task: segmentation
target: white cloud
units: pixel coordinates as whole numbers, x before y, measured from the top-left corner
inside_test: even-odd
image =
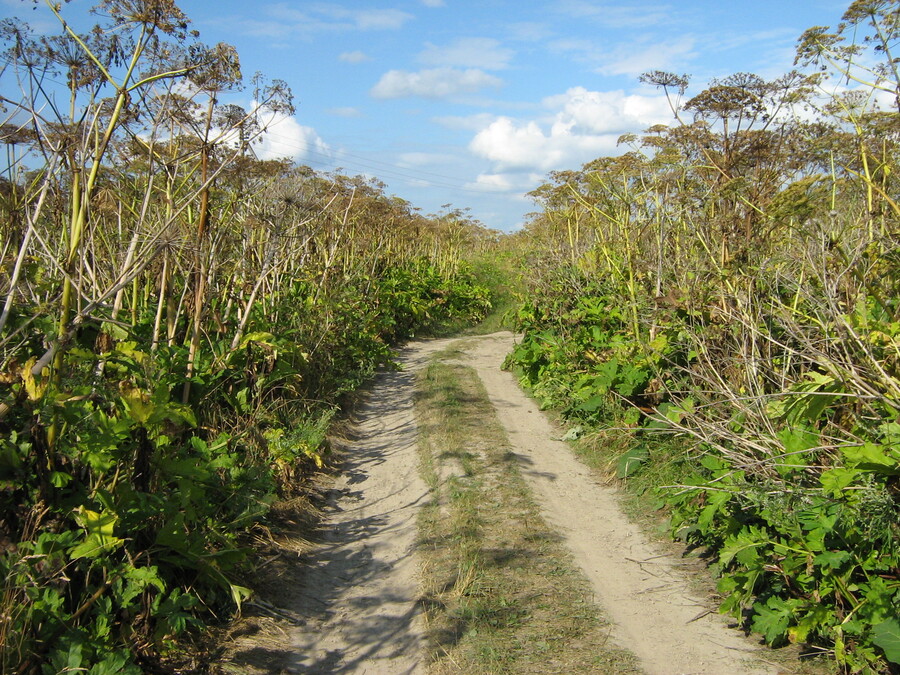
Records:
[[[736,49],[749,44],[760,46],[764,44],[768,50],[770,44],[787,43],[793,50],[798,34],[802,31],[789,27],[780,27],[767,30],[751,32],[725,32],[721,31],[708,37],[704,44],[704,50],[715,51],[724,51]]]
[[[352,64],[356,64],[371,60],[371,57],[362,51],[356,50],[357,51],[343,52],[338,56],[339,61]]]
[[[457,39],[445,47],[427,43],[426,48],[418,57],[419,61],[427,65],[442,66],[451,66],[495,70],[507,68],[510,60],[514,54],[513,50],[502,47],[500,42],[494,39],[473,37]]]
[[[499,87],[503,81],[478,69],[471,68],[464,70],[449,68],[436,68],[412,72],[393,70],[386,72],[370,92],[373,97],[385,99],[417,96],[432,99],[448,98],[461,94],[473,93],[488,87]]]
[[[604,92],[588,90],[582,87],[573,87],[563,94],[547,97],[542,102],[545,107],[551,110],[557,110],[552,128],[563,128],[576,134],[588,135],[593,134],[618,134],[643,128],[644,125],[670,121],[671,113],[665,98],[661,96],[626,95],[622,90]]]
[[[487,191],[506,192],[512,191],[516,188],[509,174],[497,173],[484,173],[478,175],[475,181],[470,182],[465,185],[465,189],[483,190]]]
[[[491,205],[496,206],[505,202],[510,208],[519,211],[532,203],[531,198],[526,194],[547,179],[544,173],[505,172],[486,172],[478,174],[476,179],[465,184],[463,188],[473,193],[478,192],[483,193]],[[502,230],[516,229],[521,224],[509,223],[508,215],[491,214],[495,227],[498,221],[506,224],[501,226]]]
[[[601,136],[580,137],[567,132],[552,131],[548,134],[534,121],[519,123],[507,117],[500,117],[487,128],[476,135],[469,147],[475,154],[495,162],[501,167],[507,169],[529,169],[536,168],[546,171],[563,166],[569,158],[573,159],[580,154],[591,156],[607,151],[615,141]]]
[[[316,33],[356,30],[362,31],[379,30],[397,30],[414,17],[409,13],[394,9],[350,9],[334,3],[325,3],[313,4],[301,10],[286,2],[280,2],[261,6],[256,14],[271,18],[266,19],[242,17],[238,20],[242,31],[249,34],[263,37],[310,36]]]
[[[599,73],[610,75],[622,75],[637,76],[650,70],[678,70],[680,65],[693,58],[696,54],[694,50],[695,40],[689,35],[678,39],[665,42],[656,42],[652,44],[621,46],[603,58],[603,63],[596,69]]]
[[[577,19],[591,19],[602,25],[614,28],[640,28],[671,23],[673,19],[673,14],[671,6],[665,5],[653,5],[644,3],[634,6],[630,6],[622,4],[614,5],[607,2],[600,3],[583,0],[561,0],[557,6],[558,10],[567,15]]]
[[[512,38],[519,40],[531,42],[542,42],[547,40],[553,33],[551,29],[546,24],[535,22],[517,22],[508,25],[507,29]]]
[[[519,170],[545,171],[567,167],[575,167],[600,155],[617,153],[617,140],[624,132],[638,132],[653,124],[669,122],[671,116],[664,96],[625,95],[623,91],[601,92],[575,87],[562,94],[544,99],[543,104],[551,113],[541,119],[521,121],[508,117],[499,117],[477,133],[468,147],[476,155],[494,162],[498,170]]]
[[[262,134],[254,146],[257,157],[263,160],[276,159],[286,157],[296,160],[302,160],[307,158],[311,152],[321,155],[331,155],[331,149],[313,128],[299,124],[294,117],[278,113],[270,113],[263,116],[262,122],[267,127],[267,131]]]
[[[563,39],[552,41],[548,46],[554,51],[572,53],[578,61],[585,63],[595,68],[596,72],[606,75],[624,75],[636,77],[645,72],[656,69],[674,71],[681,70],[685,64],[696,56],[694,49],[695,39],[691,36],[684,36],[671,40],[651,40],[647,38],[625,44],[619,44],[612,48],[602,47],[593,41],[580,39]]]
[[[443,116],[432,118],[434,122],[446,128],[454,130],[480,131],[491,124],[497,117],[490,113],[478,113],[473,115],[463,116]]]
[[[880,90],[876,90],[872,93],[873,99],[873,105],[875,109],[896,113],[898,106],[898,101],[896,93]]]
[[[414,17],[410,14],[394,9],[345,10],[342,16],[350,16],[360,30],[375,30],[396,29],[400,28],[409,20]]]

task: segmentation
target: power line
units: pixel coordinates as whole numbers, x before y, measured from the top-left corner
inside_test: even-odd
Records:
[[[400,165],[393,164],[371,159],[360,155],[356,155],[348,152],[342,151],[344,155],[365,161],[390,167],[396,167]],[[439,178],[440,178],[452,181],[460,180],[456,177],[451,176],[423,170],[418,172]]]
[[[361,168],[366,172],[376,171],[382,174],[393,174],[394,178],[409,181],[416,181],[426,187],[444,188],[477,194],[499,194],[499,190],[481,189],[467,187],[463,184],[443,182],[426,179],[417,174],[412,173],[397,165],[370,159],[350,153],[342,153],[348,157],[355,158],[352,162],[344,162],[331,156],[313,149],[308,146],[300,146],[283,136],[267,131],[266,135],[280,144],[289,148],[322,158],[322,159],[312,161],[322,166],[330,166],[336,167],[345,164],[350,168]],[[426,171],[418,172],[453,181],[458,179]]]

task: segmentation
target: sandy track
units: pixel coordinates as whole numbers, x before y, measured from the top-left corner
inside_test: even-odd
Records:
[[[416,428],[412,403],[416,375],[434,352],[456,341],[438,340],[410,344],[399,356],[405,370],[380,375],[360,412],[354,437],[344,444],[345,474],[334,490],[327,538],[311,555],[299,612],[306,626],[297,629],[292,641],[296,656],[285,670],[292,673],[418,674],[426,672],[422,618],[417,603],[419,592],[415,549],[417,508],[428,500],[428,490],[417,473]],[[463,339],[467,355],[459,361],[478,371],[547,522],[558,531],[591,584],[606,616],[615,624],[612,636],[618,645],[634,652],[649,675],[759,675],[779,672],[757,661],[754,647],[711,610],[709,603],[693,596],[679,569],[679,558],[662,554],[621,514],[613,490],[600,484],[562,441],[552,440],[558,432],[500,365],[515,341],[512,333]]]
[[[412,401],[416,374],[443,341],[417,343],[400,354],[403,371],[381,373],[358,411],[352,437],[341,442],[339,449],[345,458],[342,477],[334,488],[326,515],[328,526],[323,542],[307,556],[309,566],[300,595],[300,615],[306,624],[293,635],[294,660],[285,669],[292,673],[364,673],[368,675],[409,675],[426,672],[422,617],[417,603],[419,596],[418,567],[414,555],[417,507],[425,503],[429,491],[418,474],[417,434]]]

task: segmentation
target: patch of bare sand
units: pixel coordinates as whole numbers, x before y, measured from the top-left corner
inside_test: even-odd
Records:
[[[414,343],[399,354],[402,371],[381,373],[358,408],[351,437],[339,442],[338,450],[343,457],[342,475],[334,489],[325,517],[326,531],[321,541],[309,554],[300,592],[301,607],[294,609],[305,625],[292,631],[291,639],[294,655],[285,665],[284,673],[358,673],[392,675],[424,673],[426,668],[417,559],[413,556],[417,535],[417,510],[428,499],[428,490],[418,473],[417,434],[412,399],[417,371],[426,364],[431,353],[448,344],[442,340]]]
[[[478,372],[521,463],[523,474],[534,492],[545,520],[557,529],[591,583],[607,617],[614,623],[613,637],[619,645],[634,652],[649,675],[758,675],[779,673],[778,669],[761,661],[761,650],[731,627],[709,602],[694,595],[679,568],[680,560],[653,547],[641,531],[626,518],[618,506],[614,490],[598,483],[586,466],[577,460],[564,442],[553,439],[558,433],[532,400],[523,393],[511,373],[501,371],[501,364],[514,345],[514,335],[506,332],[467,341],[469,357],[464,362]]]

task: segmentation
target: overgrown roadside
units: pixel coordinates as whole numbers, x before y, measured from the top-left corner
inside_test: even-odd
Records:
[[[293,559],[256,609],[269,617],[247,626],[247,634],[236,636],[225,667],[231,673],[436,673],[648,673],[652,675],[737,673],[759,675],[786,671],[764,663],[753,646],[715,614],[714,603],[691,592],[679,558],[656,550],[622,514],[614,495],[555,436],[557,432],[500,366],[515,337],[508,332],[479,337],[413,342],[401,353],[402,371],[382,373],[369,392],[351,431],[341,443],[345,473],[325,495],[324,520],[315,545]]]
[[[609,641],[610,627],[600,616],[587,581],[580,573],[554,531],[541,518],[495,412],[474,369],[445,360],[456,352],[440,352],[419,377],[416,404],[422,472],[433,498],[421,511],[420,520],[428,642],[433,673],[639,673],[634,656]]]

